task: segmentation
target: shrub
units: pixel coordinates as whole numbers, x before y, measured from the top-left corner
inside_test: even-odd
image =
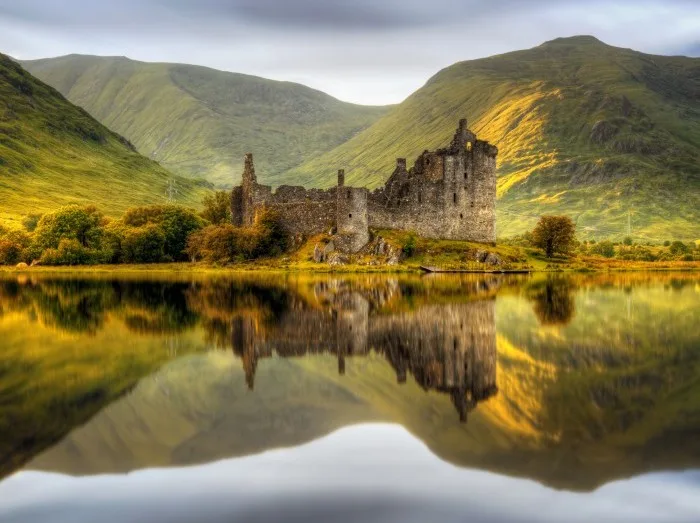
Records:
[[[45,250],[40,259],[41,263],[45,265],[83,265],[96,263],[100,263],[100,255],[95,251],[84,247],[78,240],[72,239],[62,239],[57,248],[50,248]]]
[[[93,206],[82,207],[77,205],[70,205],[52,213],[45,214],[38,222],[35,233],[37,245],[42,249],[57,248],[63,239],[76,240],[85,248],[94,249],[100,249],[105,221],[104,216]]]
[[[166,238],[160,227],[156,225],[150,224],[141,227],[129,228],[123,231],[123,236],[120,241],[121,261],[125,263],[156,263],[165,260],[165,250]]]
[[[289,238],[281,223],[277,214],[267,210],[259,218],[254,226],[247,228],[235,227],[230,224],[208,226],[191,234],[188,240],[187,253],[192,261],[202,260],[214,263],[226,263],[244,259],[252,259],[263,256],[279,255],[288,248]]]
[[[416,238],[414,234],[410,234],[407,239],[404,243],[401,248],[403,253],[407,258],[411,257],[415,254],[416,250]]]
[[[231,199],[228,191],[218,191],[204,197],[203,202],[204,209],[201,213],[200,216],[209,222],[214,225],[223,225],[231,222]]]
[[[691,249],[687,245],[680,241],[675,241],[670,244],[669,248],[669,252],[674,256],[680,256],[689,253]]]
[[[43,215],[36,213],[25,216],[22,221],[22,224],[26,231],[30,232],[30,233],[35,231],[42,216]]]
[[[615,249],[614,244],[608,240],[604,240],[599,242],[590,248],[591,254],[596,254],[607,258],[611,258],[615,256]]]
[[[21,246],[14,242],[3,239],[0,242],[0,265],[14,265],[22,261],[22,254],[23,250]]]
[[[252,248],[252,257],[277,256],[288,250],[289,237],[282,224],[279,214],[272,210],[266,208],[258,217],[253,229],[253,234],[249,237],[256,245],[250,245]],[[245,233],[242,238],[242,241],[246,239]]]
[[[631,237],[628,236],[624,238],[623,243],[623,244],[627,246],[631,246],[633,243],[633,241]]]
[[[122,219],[123,224],[133,228],[138,228],[147,225],[154,225],[160,228],[164,236],[164,257],[171,261],[184,261],[188,259],[185,251],[188,237],[194,232],[204,227],[205,221],[192,210],[175,205],[154,205],[129,209]]]

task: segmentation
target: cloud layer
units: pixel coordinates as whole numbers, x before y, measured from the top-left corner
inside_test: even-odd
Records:
[[[343,99],[360,103],[398,103],[441,68],[455,62],[533,46],[556,37],[590,33],[611,44],[659,54],[700,54],[700,3],[695,0],[632,0],[430,0],[217,0],[121,0],[115,3],[86,0],[0,0],[0,51],[25,59],[73,53],[129,56],[140,60],[194,63],[222,69],[305,83]]]

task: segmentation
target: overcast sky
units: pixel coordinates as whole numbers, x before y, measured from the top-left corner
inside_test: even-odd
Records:
[[[399,103],[440,69],[455,62],[530,47],[560,36],[591,34],[612,45],[628,47],[651,53],[700,56],[700,0],[258,0],[0,0],[0,51],[23,60],[75,53],[103,55],[121,55],[140,60],[188,63],[307,84],[347,101],[369,104]]]

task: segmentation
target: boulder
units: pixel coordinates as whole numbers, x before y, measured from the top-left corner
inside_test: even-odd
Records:
[[[329,254],[336,250],[335,245],[333,241],[329,241],[325,246],[323,249],[323,252],[324,258],[327,258]]]
[[[334,266],[347,265],[349,262],[349,258],[345,255],[338,252],[331,252],[327,258],[327,262],[330,266]]]
[[[16,264],[16,269],[27,269],[28,267],[29,266],[25,263],[23,262]]]
[[[316,263],[321,263],[323,260],[323,248],[322,248],[320,243],[317,243],[314,248],[313,255],[313,261]]]
[[[503,264],[501,257],[494,253],[488,253],[487,257],[485,259],[485,263],[491,265],[495,266],[499,266]]]
[[[485,263],[487,257],[488,257],[489,253],[488,251],[480,250],[476,251],[475,260],[476,261],[480,263]]]

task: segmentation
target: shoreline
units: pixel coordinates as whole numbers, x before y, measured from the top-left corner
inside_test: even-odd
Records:
[[[679,265],[657,264],[652,262],[646,265],[617,266],[613,263],[595,267],[569,267],[518,269],[470,269],[432,267],[430,272],[417,265],[376,265],[372,266],[358,265],[332,266],[321,264],[311,266],[307,264],[289,264],[274,266],[263,263],[220,266],[198,263],[137,264],[111,265],[41,266],[19,268],[8,266],[0,266],[0,274],[49,274],[53,273],[98,274],[158,273],[183,274],[287,273],[314,274],[417,274],[421,275],[440,274],[481,274],[488,275],[501,274],[505,275],[514,274],[524,275],[533,274],[540,274],[633,272],[700,272],[700,262],[675,262]]]

